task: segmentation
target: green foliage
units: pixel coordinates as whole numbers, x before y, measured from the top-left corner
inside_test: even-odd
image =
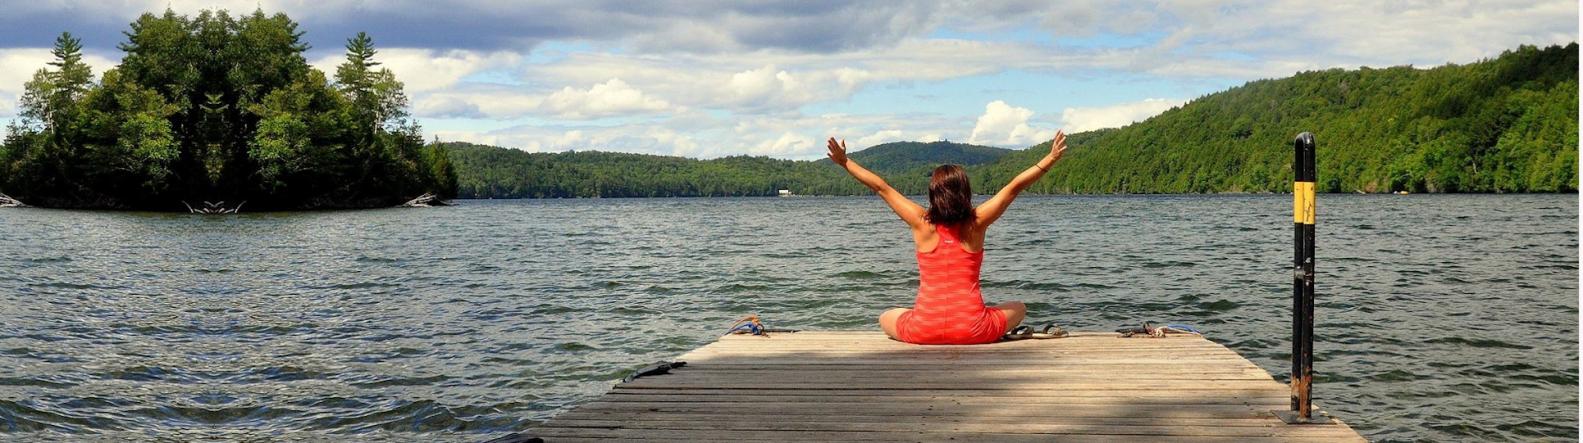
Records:
[[[302,168],[304,161],[304,152],[310,144],[307,125],[300,119],[290,114],[281,114],[268,117],[261,121],[248,152],[250,157],[259,165],[259,174],[267,187],[273,190],[286,187],[288,175]]]
[[[337,68],[336,81],[343,95],[350,100],[355,126],[359,132],[374,137],[382,130],[400,127],[406,116],[407,99],[402,91],[403,86],[387,68],[373,69],[381,64],[373,59],[377,52],[373,47],[371,38],[365,33],[360,32],[354,37],[349,39],[346,48],[347,61]]]
[[[735,156],[709,160],[637,154],[598,152],[530,153],[512,149],[461,143],[445,143],[458,172],[458,197],[467,198],[671,197],[716,196],[774,196],[782,189],[805,195],[863,195],[872,192],[827,161],[795,161],[759,157]],[[916,194],[926,191],[928,170],[940,164],[983,162],[985,157],[1002,155],[1009,150],[944,142],[910,143],[880,145],[852,153],[850,157],[890,178],[892,184],[903,192]]]
[[[433,184],[436,194],[446,198],[456,197],[457,193],[458,174],[453,165],[451,159],[450,149],[446,145],[437,142],[424,147],[424,161],[430,168],[428,176],[437,181]]]
[[[938,167],[944,160],[966,166],[978,165],[991,163],[1014,151],[1007,149],[941,141],[934,142],[897,142],[878,145],[850,153],[851,158],[859,160],[862,165],[875,170],[898,171]],[[819,160],[828,163],[829,159]]]
[[[676,157],[591,151],[555,153],[530,153],[512,149],[463,143],[445,143],[458,171],[458,197],[469,198],[672,197],[715,196],[774,196],[783,188],[801,195],[867,195],[872,193],[827,160],[797,161],[761,157],[735,156],[706,160]],[[965,165],[976,184],[998,158],[1016,151],[947,142],[900,142],[883,144],[850,153],[850,157],[879,174],[903,194],[925,194],[931,169],[946,163]],[[981,194],[995,189],[975,187]]]
[[[1292,181],[1292,138],[1303,130],[1316,133],[1319,189],[1324,192],[1576,192],[1578,184],[1577,44],[1544,48],[1524,46],[1493,59],[1465,65],[1449,65],[1426,70],[1409,67],[1305,72],[1286,79],[1256,81],[1199,99],[1135,125],[1073,136],[1067,158],[1029,191],[1044,193],[1139,193],[1288,192]],[[990,183],[1003,183],[1048,150],[1045,144],[1007,156],[984,172]]]
[[[97,84],[81,58],[81,42],[63,33],[52,52],[57,58],[25,85],[19,120],[11,124],[0,154],[0,189],[37,206],[181,209],[183,201],[248,201],[250,209],[285,209],[389,206],[427,191],[447,196],[455,192],[455,173],[446,157],[425,150],[416,124],[408,120],[402,84],[387,69],[376,69],[372,39],[360,32],[348,45],[348,58],[333,83],[306,62],[301,30],[285,14],[265,15],[261,10],[234,18],[225,11],[204,11],[192,18],[167,11],[162,15],[144,14],[132,23],[120,48],[126,53],[120,66],[105,73]]]

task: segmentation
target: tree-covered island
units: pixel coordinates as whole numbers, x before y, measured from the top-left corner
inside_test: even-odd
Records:
[[[378,63],[371,38],[362,32],[347,41],[346,59],[331,77],[309,65],[303,54],[308,48],[296,23],[283,14],[267,15],[261,11],[235,17],[224,11],[205,11],[191,17],[167,11],[161,15],[145,14],[132,23],[119,47],[125,54],[120,64],[97,78],[82,59],[82,42],[65,32],[55,41],[54,60],[26,83],[18,118],[9,125],[0,153],[0,191],[36,207],[182,210],[221,200],[231,209],[244,202],[247,210],[390,207],[428,192],[446,199],[455,194],[456,175],[442,144],[426,145],[416,122],[409,117],[402,83]]]

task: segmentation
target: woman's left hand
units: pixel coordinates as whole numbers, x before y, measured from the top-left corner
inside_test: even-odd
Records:
[[[828,140],[828,151],[827,155],[836,165],[844,167],[847,163],[846,146],[844,139],[839,142],[833,137]]]
[[[1066,140],[1066,136],[1062,130],[1058,130],[1055,136],[1051,142],[1051,151],[1049,156],[1052,160],[1052,163],[1061,159],[1067,149]]]

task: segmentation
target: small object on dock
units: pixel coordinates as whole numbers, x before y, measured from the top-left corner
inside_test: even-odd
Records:
[[[1288,425],[1270,411],[1289,403],[1289,388],[1234,351],[1196,335],[1171,335],[1155,340],[1127,340],[1108,332],[1074,332],[1061,340],[1023,340],[982,345],[915,345],[894,341],[878,331],[806,331],[771,340],[732,334],[677,358],[689,363],[662,377],[645,377],[617,385],[605,395],[571,409],[526,432],[547,440],[648,439],[675,441],[741,441],[746,435],[755,441],[969,441],[1000,442],[1181,440],[1200,441],[1365,441],[1344,423]]]
[[[682,367],[686,365],[686,361],[678,361],[674,362],[662,361],[640,369],[623,379],[621,383],[628,383],[642,377],[656,375],[666,374],[673,369]]]
[[[753,335],[768,338],[770,333],[794,333],[800,331],[796,329],[774,328],[769,328],[765,327],[756,314],[751,314],[740,319],[728,330],[727,335],[737,334],[738,335]]]
[[[520,433],[513,433],[507,435],[486,441],[483,443],[545,443],[542,438],[530,436]]]
[[[1045,325],[1046,326],[1036,333],[1034,338],[1064,338],[1070,335],[1065,329],[1058,326],[1053,323],[1050,323]]]
[[[1159,338],[1164,337],[1169,334],[1185,334],[1202,335],[1202,333],[1195,328],[1187,325],[1176,324],[1172,324],[1161,326],[1155,326],[1150,322],[1145,321],[1142,327],[1122,328],[1116,330],[1123,337],[1132,337],[1140,335],[1155,338]]]
[[[759,318],[756,314],[750,314],[740,319],[728,330],[727,334],[746,334],[767,336],[764,332],[764,328]]]
[[[1028,339],[1044,339],[1063,338],[1069,335],[1065,330],[1053,324],[1048,324],[1041,330],[1036,331],[1032,326],[1023,325],[1017,327],[1002,337],[1003,341],[1021,340]]]

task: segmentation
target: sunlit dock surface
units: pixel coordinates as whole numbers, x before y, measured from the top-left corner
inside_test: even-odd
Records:
[[[1113,333],[1074,333],[1071,337],[969,346],[916,346],[893,341],[876,331],[824,331],[773,334],[769,337],[731,335],[676,358],[687,363],[665,374],[646,376],[617,385],[606,395],[566,412],[524,433],[550,442],[595,439],[650,439],[684,441],[1129,441],[1146,440],[1234,442],[1271,441],[1365,441],[1341,421],[1324,425],[1287,425],[1271,412],[1290,408],[1290,389],[1236,352],[1201,337],[1122,338]]]

